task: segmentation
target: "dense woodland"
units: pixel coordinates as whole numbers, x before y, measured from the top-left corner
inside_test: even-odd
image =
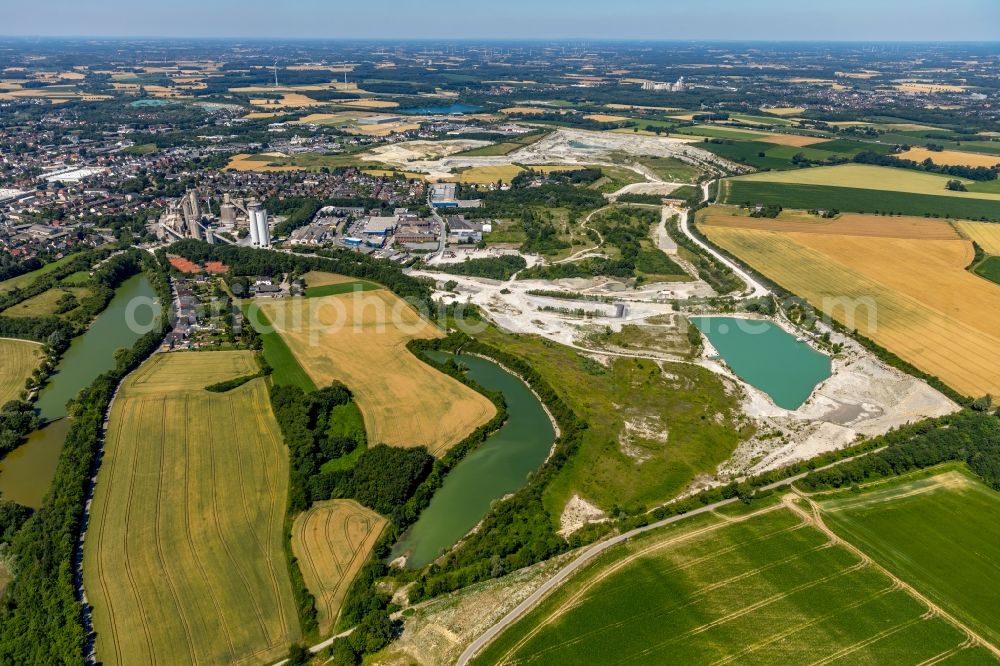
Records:
[[[898,475],[950,461],[963,461],[993,489],[1000,491],[1000,412],[989,414],[989,401],[985,400],[977,405],[978,409],[969,409],[953,415],[907,427],[879,438],[885,449],[838,465],[829,469],[813,472],[800,482],[809,490],[854,486],[869,480]]]
[[[429,269],[455,275],[482,277],[498,280],[508,280],[518,271],[524,269],[527,265],[525,259],[519,255],[504,255],[497,257],[493,257],[470,259],[460,262],[441,264],[426,267]]]

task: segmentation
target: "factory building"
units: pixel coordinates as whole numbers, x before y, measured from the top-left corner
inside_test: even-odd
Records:
[[[656,91],[683,92],[685,89],[684,78],[680,77],[675,83],[648,81],[644,81],[642,85],[642,90],[647,91]]]

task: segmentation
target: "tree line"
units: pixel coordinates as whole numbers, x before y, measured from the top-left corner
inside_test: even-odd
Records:
[[[996,180],[998,176],[998,170],[996,166],[990,168],[981,166],[973,167],[962,165],[936,165],[930,157],[920,162],[891,155],[884,155],[870,151],[865,151],[854,156],[853,161],[857,163],[908,169],[940,174],[978,181],[987,181]]]

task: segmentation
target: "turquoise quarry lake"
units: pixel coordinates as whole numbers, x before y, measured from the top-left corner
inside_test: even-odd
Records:
[[[769,395],[777,406],[790,410],[797,409],[807,400],[815,387],[832,375],[831,359],[771,322],[753,319],[714,316],[710,317],[692,317],[691,322],[704,333],[726,363],[738,377]]]

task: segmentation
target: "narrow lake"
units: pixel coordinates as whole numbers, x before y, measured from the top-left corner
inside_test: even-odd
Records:
[[[689,319],[705,335],[734,373],[749,384],[767,393],[778,406],[792,411],[804,403],[818,384],[831,376],[831,359],[793,336],[774,323],[760,320],[732,317],[706,316]]]
[[[416,568],[426,565],[468,533],[486,514],[492,502],[523,487],[530,473],[538,469],[547,457],[555,438],[554,429],[540,402],[523,382],[491,361],[471,356],[460,356],[455,360],[468,369],[468,376],[486,389],[502,392],[508,408],[508,419],[501,428],[479,447],[461,460],[447,476],[442,485],[418,520],[403,536],[393,549],[392,558],[407,554],[407,567]],[[440,361],[448,358],[450,354],[436,353],[433,358]]]
[[[69,426],[65,404],[101,374],[115,368],[114,352],[121,348],[129,348],[146,332],[153,319],[153,311],[147,306],[128,306],[136,299],[145,299],[134,303],[147,303],[157,297],[152,285],[144,275],[137,275],[126,280],[120,285],[108,306],[85,333],[73,339],[45,388],[41,391],[34,405],[47,425],[28,436],[27,441],[0,461],[0,496],[34,508],[39,507],[51,483]],[[128,326],[130,318],[141,326],[137,327]]]

